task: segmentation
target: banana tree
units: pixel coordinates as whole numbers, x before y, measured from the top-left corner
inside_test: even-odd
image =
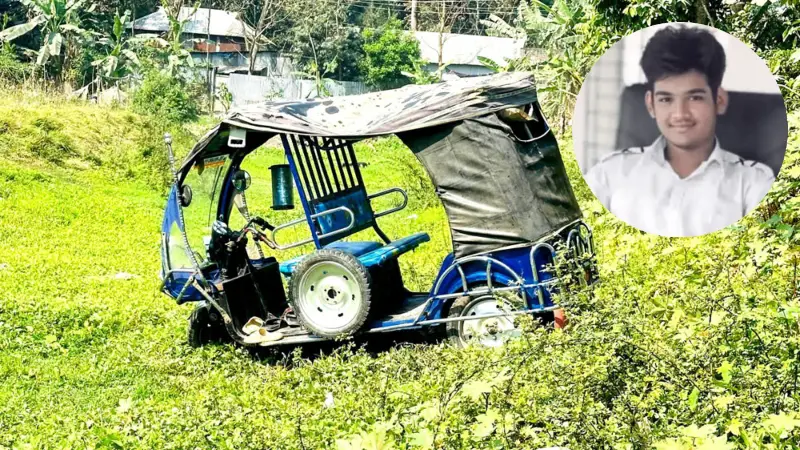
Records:
[[[130,48],[135,39],[128,39],[125,35],[125,30],[129,25],[129,19],[130,11],[126,11],[122,16],[116,13],[112,30],[112,34],[108,37],[103,37],[97,42],[108,50],[105,56],[92,62],[92,65],[98,69],[100,78],[116,80],[129,76],[141,65],[135,52]]]
[[[93,12],[96,5],[92,4],[88,9],[84,9],[87,0],[20,0],[34,16],[29,22],[7,28],[0,33],[0,42],[9,42],[40,27],[44,41],[38,52],[37,65],[44,66],[53,58],[64,62],[69,49],[69,44],[73,39],[87,36],[89,33],[81,27],[81,14]]]

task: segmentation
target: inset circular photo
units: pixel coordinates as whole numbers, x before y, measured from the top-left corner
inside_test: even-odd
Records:
[[[735,223],[756,207],[770,189],[782,165],[787,143],[788,127],[785,105],[774,77],[763,60],[737,38],[711,27],[686,23],[674,23],[653,26],[627,36],[610,48],[597,62],[587,76],[577,99],[573,122],[574,149],[581,170],[590,188],[606,208],[621,220],[643,231],[669,237],[691,237],[713,232]]]

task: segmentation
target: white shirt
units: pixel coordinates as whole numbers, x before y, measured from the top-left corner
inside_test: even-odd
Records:
[[[761,163],[744,159],[719,147],[718,139],[709,157],[688,177],[681,179],[664,157],[666,142],[662,135],[651,146],[632,148],[615,152],[603,159],[589,170],[585,176],[587,183],[604,206],[620,219],[641,230],[664,236],[696,236],[716,231],[734,223],[756,207],[769,190],[774,180],[773,172],[769,167]]]

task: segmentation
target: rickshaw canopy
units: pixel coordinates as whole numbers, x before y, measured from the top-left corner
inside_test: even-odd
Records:
[[[395,134],[413,151],[423,164],[431,177],[448,215],[456,259],[513,245],[535,242],[579,219],[581,213],[568,179],[555,138],[541,115],[532,73],[511,72],[487,76],[466,78],[429,85],[412,85],[397,89],[344,97],[260,103],[234,111],[199,141],[185,161],[183,171],[200,158],[222,154],[231,154],[242,149],[227,147],[230,129],[244,129],[249,131],[246,151],[256,148],[273,136],[281,134],[352,140]],[[514,124],[501,119],[497,113],[510,108],[529,108],[525,121],[531,124],[522,135]]]

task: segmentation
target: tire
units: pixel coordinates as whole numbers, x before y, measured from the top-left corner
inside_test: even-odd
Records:
[[[187,335],[187,341],[190,346],[194,348],[198,348],[206,344],[213,342],[218,342],[224,340],[227,334],[218,312],[205,302],[201,302],[195,308],[189,317],[189,323]]]
[[[365,266],[352,254],[338,250],[322,249],[311,254],[298,263],[289,282],[289,290],[293,309],[301,325],[317,336],[330,338],[351,335],[357,332],[365,323],[370,311],[371,293],[371,281],[369,273]]]
[[[500,317],[483,319],[476,324],[471,321],[460,321],[446,322],[446,334],[449,341],[457,347],[461,348],[476,344],[487,347],[495,347],[503,345],[506,333],[512,335],[519,332],[514,323],[514,317]],[[451,304],[447,314],[447,318],[461,317],[465,315],[474,315],[492,312],[491,304],[495,303],[494,310],[498,310],[496,306],[498,299],[497,294],[483,294],[485,295],[459,297]],[[484,329],[484,323],[487,330],[490,326],[502,331],[497,334],[487,334],[485,338],[472,339],[468,335],[468,331],[473,328]],[[501,300],[507,309],[514,309],[513,305],[508,300]],[[470,286],[470,290],[488,287],[484,284]]]

